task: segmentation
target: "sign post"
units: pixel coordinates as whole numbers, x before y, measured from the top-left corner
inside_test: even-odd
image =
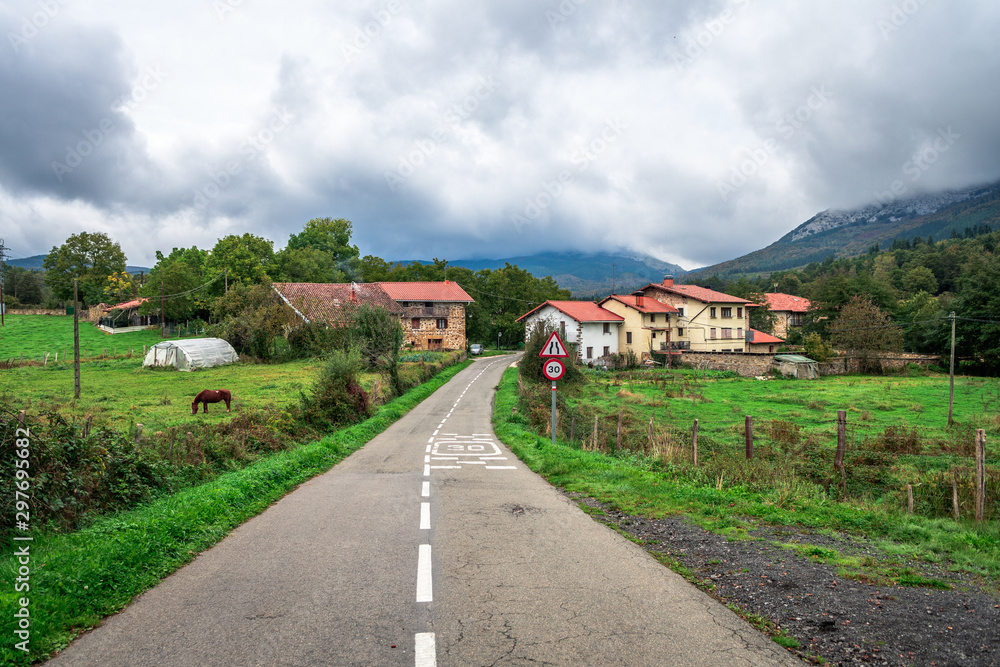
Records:
[[[569,356],[567,351],[557,332],[553,332],[539,354],[545,361],[543,367],[543,375],[552,382],[552,410],[551,417],[552,423],[551,430],[552,444],[556,443],[557,415],[557,380],[561,379],[565,372],[565,367],[561,359]]]

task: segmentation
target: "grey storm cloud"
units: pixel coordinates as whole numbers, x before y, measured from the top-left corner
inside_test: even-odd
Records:
[[[155,250],[193,243],[209,248],[221,235],[248,231],[272,238],[278,248],[312,216],[350,218],[361,251],[389,258],[498,256],[557,250],[626,249],[644,251],[691,268],[744,254],[773,241],[820,210],[866,204],[898,180],[910,191],[958,187],[1000,179],[1000,123],[996,122],[1000,7],[985,1],[878,0],[661,2],[573,0],[416,3],[408,0],[374,0],[342,6],[311,0],[289,4],[179,1],[166,8],[109,0],[101,8],[63,0],[20,0],[0,6],[0,119],[0,221],[10,244],[27,254],[43,251],[86,226],[118,237],[135,263],[148,262]],[[58,8],[30,37],[16,38],[44,7]],[[951,143],[917,165],[917,159],[943,132]]]

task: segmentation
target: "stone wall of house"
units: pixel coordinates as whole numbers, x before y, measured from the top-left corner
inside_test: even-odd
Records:
[[[434,349],[434,345],[430,342],[441,339],[441,350],[464,350],[466,346],[465,321],[465,304],[448,304],[448,325],[446,329],[437,329],[437,317],[420,317],[420,329],[413,329],[412,324],[412,318],[406,316],[402,319],[405,335],[405,344],[415,349],[420,350]]]
[[[768,375],[774,360],[774,354],[760,353],[734,353],[685,351],[679,357],[680,362],[698,369],[723,370],[736,372],[743,377],[752,377]]]

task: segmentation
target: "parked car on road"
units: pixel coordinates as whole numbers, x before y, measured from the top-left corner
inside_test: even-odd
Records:
[[[483,346],[480,344],[471,344],[470,347],[470,355],[480,355],[483,351]]]

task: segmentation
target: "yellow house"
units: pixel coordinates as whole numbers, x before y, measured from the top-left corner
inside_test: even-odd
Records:
[[[745,339],[749,324],[749,308],[757,305],[745,299],[725,294],[708,288],[692,285],[675,285],[672,276],[666,276],[662,284],[652,283],[639,290],[645,295],[674,307],[679,311],[675,317],[676,325],[676,335],[671,337],[669,348],[679,350],[737,352],[750,352],[749,345]]]
[[[678,311],[671,305],[658,301],[654,298],[637,293],[632,295],[611,295],[598,303],[601,307],[623,317],[624,321],[618,331],[618,347],[620,354],[630,349],[640,360],[647,359],[652,351],[666,351],[669,347],[671,335],[671,315],[676,315]]]

